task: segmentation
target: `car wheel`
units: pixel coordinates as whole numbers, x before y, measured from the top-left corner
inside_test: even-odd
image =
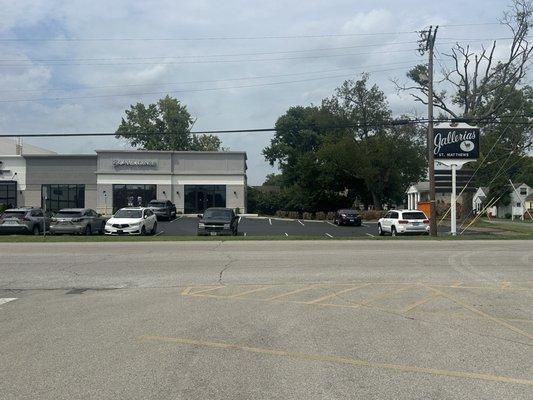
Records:
[[[40,230],[38,225],[34,225],[32,232],[34,236],[35,234],[36,236],[40,234]]]
[[[378,232],[379,236],[384,236],[384,232],[382,228],[381,224],[378,224]]]
[[[146,229],[144,225],[141,227],[141,235],[144,235],[142,236],[146,235]]]
[[[397,232],[395,227],[393,225],[391,228],[391,236],[397,236]]]
[[[92,231],[90,225],[87,225],[84,231],[84,233],[86,236],[90,236],[92,233]]]
[[[152,228],[150,233],[152,234],[150,235],[155,235],[157,231],[157,222],[155,222]]]

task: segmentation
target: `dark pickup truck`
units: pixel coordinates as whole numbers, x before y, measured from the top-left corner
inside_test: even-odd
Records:
[[[198,215],[199,219],[197,233],[200,236],[204,236],[209,235],[213,236],[222,235],[238,235],[238,218],[232,209],[228,208],[208,208],[204,213]]]

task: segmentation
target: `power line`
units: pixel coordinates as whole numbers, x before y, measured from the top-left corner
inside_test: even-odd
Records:
[[[161,37],[163,38],[147,37],[130,38],[122,37],[78,38],[24,38],[20,37],[16,38],[0,38],[0,42],[96,42],[119,41],[206,41],[239,40],[252,40],[275,39],[295,39],[318,38],[344,37],[371,36],[397,35],[406,34],[412,34],[417,32],[413,31],[380,32],[368,33],[323,34],[305,35],[275,35],[253,36],[219,36],[197,37]]]
[[[221,79],[201,80],[197,80],[177,82],[133,84],[112,85],[94,86],[90,86],[75,88],[54,88],[32,89],[18,89],[0,90],[0,93],[23,92],[40,92],[44,90],[48,92],[51,91],[71,91],[86,90],[101,89],[116,88],[131,87],[154,86],[172,86],[185,84],[208,83],[212,83],[230,81],[250,80],[282,77],[295,76],[314,74],[335,72],[344,71],[354,71],[353,67],[348,68],[340,68],[324,70],[317,70],[313,71],[271,75],[255,76],[241,77]],[[365,68],[377,66],[400,65],[412,64],[412,61],[405,61],[401,62],[375,65],[366,65]]]
[[[352,128],[356,129],[363,128],[370,128],[389,127],[410,125],[425,124],[430,121],[426,118],[419,118],[417,119],[398,119],[377,124],[340,124],[336,125],[322,126],[321,129],[335,129]],[[118,132],[101,132],[69,133],[46,132],[38,133],[0,133],[0,137],[81,137],[104,136],[115,136]],[[270,128],[258,128],[244,129],[222,130],[211,130],[191,131],[190,134],[220,134],[243,133],[265,133],[278,131],[275,127]],[[433,119],[434,122],[452,122],[456,119],[449,118]],[[158,132],[149,132],[149,134],[158,135],[171,135],[174,133]],[[121,132],[120,135],[124,136],[135,135],[139,132]],[[468,120],[468,122],[479,122],[483,120]],[[501,121],[497,123],[514,124],[511,122],[507,122]],[[529,124],[533,125],[533,121]]]
[[[176,61],[154,62],[126,62],[104,63],[79,63],[73,62],[48,64],[51,66],[112,66],[135,65],[165,65],[188,64],[230,63],[258,62],[275,61],[280,61],[304,59],[318,59],[336,57],[347,57],[364,55],[383,54],[407,52],[412,52],[416,49],[399,49],[397,50],[390,50],[356,53],[332,54],[300,56],[292,57],[270,58],[248,59],[216,60],[190,60]],[[31,65],[25,64],[0,64],[0,68],[27,67]]]
[[[101,58],[72,58],[50,59],[0,59],[0,62],[53,62],[76,61],[110,61],[133,60],[147,60],[170,59],[197,58],[226,57],[260,55],[285,54],[312,52],[322,51],[341,50],[358,48],[381,47],[390,45],[411,44],[417,43],[417,41],[404,41],[402,42],[381,43],[360,45],[336,47],[317,48],[311,49],[289,50],[284,51],[262,52],[235,53],[215,54],[186,55],[172,56],[167,55],[165,56],[141,57],[123,57]]]
[[[24,99],[0,100],[0,103],[35,102],[33,101],[56,101],[73,100],[90,99],[116,97],[154,95],[177,93],[199,92],[236,89],[245,88],[274,86],[286,84],[297,83],[327,79],[346,78],[347,74],[343,74],[339,75],[334,75],[309,78],[297,80],[284,81],[239,85],[235,86],[217,87],[202,88],[159,91],[150,92],[134,93],[103,94],[95,95],[60,97],[34,98]],[[370,73],[392,71],[394,70],[405,69],[405,65],[403,67],[366,71]]]

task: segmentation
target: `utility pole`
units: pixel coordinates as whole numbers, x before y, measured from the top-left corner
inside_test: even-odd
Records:
[[[434,123],[433,118],[433,69],[434,47],[438,26],[433,29],[431,25],[428,31],[422,31],[419,51],[423,54],[427,52],[429,56],[428,63],[428,81],[427,85],[428,89],[428,121],[427,144],[428,166],[429,189],[430,217],[430,236],[437,236],[437,220],[436,216],[435,183],[434,160],[434,136],[433,127]]]

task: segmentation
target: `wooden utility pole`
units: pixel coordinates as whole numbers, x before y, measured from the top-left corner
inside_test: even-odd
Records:
[[[438,26],[434,29],[430,26],[428,31],[422,31],[421,36],[422,40],[420,49],[421,53],[427,52],[429,56],[428,65],[428,81],[427,85],[428,89],[428,121],[427,144],[428,166],[430,217],[430,232],[431,236],[437,236],[437,220],[436,216],[435,183],[434,160],[434,136],[433,127],[434,123],[433,118],[433,69],[434,47]]]

